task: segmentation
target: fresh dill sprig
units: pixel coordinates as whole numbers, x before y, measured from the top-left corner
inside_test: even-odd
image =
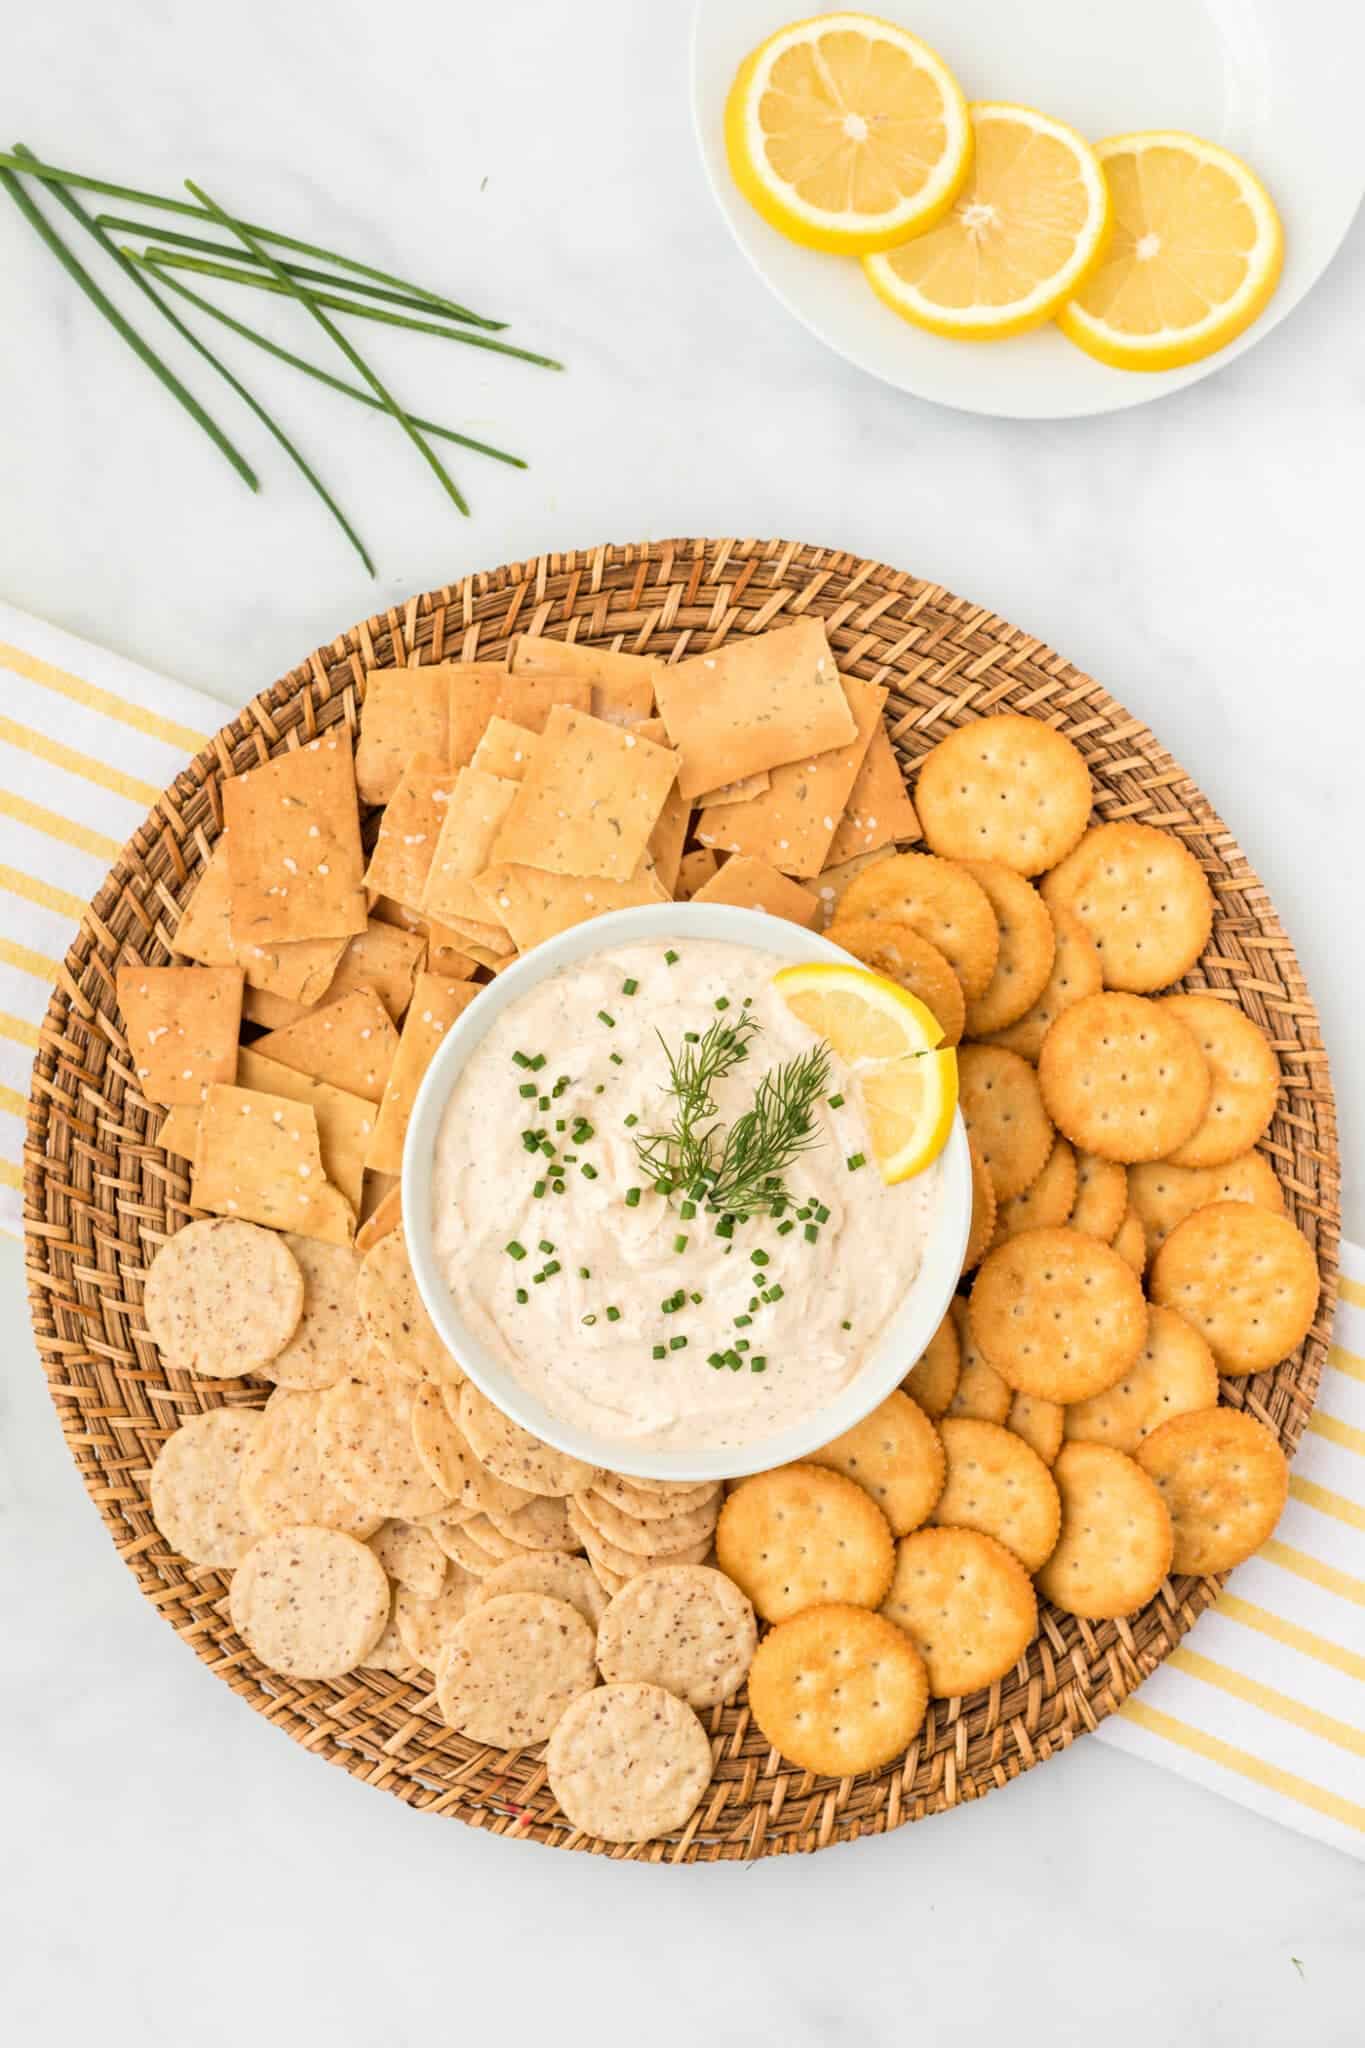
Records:
[[[726,1131],[716,1117],[714,1085],[747,1057],[759,1021],[744,1013],[733,1022],[715,1020],[702,1035],[676,1053],[661,1039],[670,1074],[669,1092],[676,1104],[672,1128],[636,1138],[637,1157],[658,1191],[703,1199],[708,1210],[740,1220],[769,1210],[788,1199],[781,1175],[792,1162],[822,1139],[811,1112],[830,1084],[829,1047],[819,1043],[797,1058],[765,1073],[758,1085],[753,1103]]]

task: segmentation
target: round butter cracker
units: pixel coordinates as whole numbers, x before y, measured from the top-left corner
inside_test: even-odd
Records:
[[[967,1045],[958,1054],[959,1105],[972,1142],[979,1151],[1000,1204],[1022,1194],[1042,1173],[1053,1147],[1055,1136],[1034,1069],[1018,1055],[996,1046]]]
[[[1077,1148],[1127,1164],[1162,1158],[1189,1136],[1204,1116],[1210,1089],[1209,1071],[1192,1032],[1165,1007],[1139,995],[1104,992],[1073,1005],[1050,1029],[1039,1057],[1038,1078],[1048,1115]]]
[[[958,864],[927,854],[900,854],[864,870],[851,880],[840,901],[839,920],[867,917],[891,919],[911,926],[948,961],[968,1001],[984,993],[994,972],[999,946],[998,925],[989,900],[978,882]]]
[[[964,1251],[962,1269],[964,1274],[976,1267],[989,1249],[996,1229],[999,1206],[991,1177],[980,1148],[968,1133],[968,1141],[971,1178],[972,1210],[967,1244]]]
[[[282,1235],[233,1218],[212,1218],[188,1224],[160,1246],[145,1276],[143,1310],[149,1332],[171,1366],[216,1378],[237,1377],[261,1370],[284,1349],[298,1325],[304,1304],[304,1279]]]
[[[1201,991],[1164,997],[1162,1007],[1180,1019],[1194,1034],[1211,1076],[1211,1092],[1202,1122],[1169,1156],[1172,1164],[1188,1167],[1211,1167],[1225,1164],[1254,1147],[1272,1122],[1280,1081],[1278,1057],[1264,1034],[1236,1003]]]
[[[1140,1282],[1118,1253],[1083,1234],[1065,1228],[1022,1233],[991,1253],[975,1279],[968,1309],[968,1326],[973,1339],[1012,1388],[1063,1404],[1088,1398],[1112,1385],[1139,1357],[1145,1339],[1147,1312]]]
[[[903,987],[926,1004],[942,1030],[944,1045],[955,1046],[960,1042],[965,1024],[966,1008],[960,982],[945,955],[911,925],[889,917],[840,917],[828,928],[828,937],[868,968]]]
[[[1009,1549],[978,1530],[927,1526],[898,1542],[893,1580],[880,1612],[905,1632],[925,1660],[931,1696],[947,1698],[969,1693],[1003,1678],[1024,1656],[1037,1628],[1036,1597],[1028,1575]]]
[[[1122,1163],[1100,1157],[1093,1153],[1077,1150],[1075,1154],[1077,1176],[1076,1195],[1070,1216],[1065,1220],[1071,1228],[1112,1244],[1125,1219],[1129,1204],[1128,1171]]]
[[[1013,1397],[1009,1383],[985,1358],[971,1331],[966,1297],[956,1296],[950,1306],[960,1345],[961,1367],[955,1392],[946,1412],[948,1416],[982,1420],[1003,1425],[1007,1420]]]
[[[1071,1442],[1064,1444],[1052,1470],[1063,1508],[1061,1530],[1054,1552],[1037,1576],[1038,1591],[1062,1611],[1087,1620],[1118,1618],[1136,1612],[1155,1596],[1171,1567],[1172,1545],[1171,1521],[1158,1490],[1137,1462],[1116,1449],[1096,1443]]]
[[[1000,1204],[995,1239],[997,1243],[1029,1229],[1060,1226],[1069,1222],[1075,1202],[1078,1175],[1074,1150],[1065,1138],[1057,1137],[1042,1172],[1024,1192]]]
[[[1051,974],[1056,948],[1055,927],[1046,905],[1029,880],[998,862],[972,860],[962,863],[986,894],[998,921],[999,947],[995,968],[987,988],[967,1005],[966,1028],[973,1038],[980,1038],[1020,1020],[1041,997]]]
[[[1044,878],[1041,888],[1048,905],[1070,908],[1086,927],[1100,954],[1105,988],[1143,994],[1172,985],[1191,970],[1209,942],[1213,919],[1213,893],[1197,860],[1173,833],[1127,821],[1099,825],[1088,831],[1074,850]]]
[[[1063,1442],[1065,1417],[1069,1411],[1062,1405],[1028,1394],[1016,1392],[1012,1397],[1005,1422],[1006,1427],[1025,1442],[1047,1466],[1051,1467]]]
[[[1313,1325],[1321,1282],[1312,1245],[1289,1219],[1244,1202],[1223,1202],[1198,1210],[1179,1224],[1164,1241],[1152,1265],[1151,1299],[1179,1312],[1203,1334],[1223,1375],[1240,1376],[1266,1370],[1294,1351]]]
[[[944,1448],[934,1424],[909,1395],[896,1390],[859,1423],[820,1449],[809,1453],[806,1462],[842,1473],[862,1486],[883,1512],[894,1536],[904,1535],[928,1520],[944,1484]]]
[[[1207,1575],[1227,1570],[1254,1554],[1272,1533],[1288,1499],[1289,1467],[1278,1441],[1268,1428],[1242,1411],[1222,1406],[1175,1417],[1148,1436],[1138,1448],[1137,1463],[1158,1489],[1174,1528],[1173,1569],[1179,1573]]]
[[[1153,1302],[1149,1307],[1146,1337],[1141,1355],[1113,1386],[1090,1399],[1073,1404],[1064,1411],[1066,1440],[1100,1442],[1133,1456],[1143,1439],[1173,1416],[1216,1406],[1219,1396],[1219,1378],[1212,1352],[1199,1332],[1175,1311]]]
[[[1013,1051],[1036,1064],[1048,1030],[1057,1017],[1086,996],[1100,992],[1104,984],[1098,949],[1075,914],[1059,905],[1047,906],[1054,927],[1054,953],[1050,976],[1036,1002],[1016,1022],[990,1034],[989,1042]]]
[[[955,1393],[962,1365],[961,1347],[956,1324],[950,1310],[944,1317],[922,1354],[902,1384],[902,1389],[914,1400],[931,1420],[936,1420],[947,1411]]]
[[[1127,1177],[1132,1205],[1143,1223],[1150,1261],[1175,1226],[1198,1209],[1222,1202],[1243,1201],[1280,1215],[1286,1207],[1282,1187],[1267,1155],[1252,1150],[1218,1168],[1180,1168],[1167,1161],[1131,1166]]]
[[[921,763],[914,797],[925,839],[934,852],[960,861],[983,860],[998,862],[1024,876],[1037,875],[1063,859],[1084,833],[1093,798],[1086,762],[1072,742],[1041,719],[1000,712],[962,725],[936,744]]]
[[[906,1750],[919,1732],[928,1706],[929,1680],[924,1660],[905,1632],[883,1616],[858,1606],[824,1602],[777,1624],[763,1640],[749,1674],[749,1703],[755,1722],[770,1744],[801,1769],[835,1779],[882,1767]]]
[[[890,1528],[879,1507],[859,1485],[842,1474],[809,1464],[797,1464],[762,1473],[745,1480],[726,1500],[715,1533],[719,1567],[743,1590],[763,1620],[779,1621],[805,1607],[830,1601],[869,1607],[879,1606],[890,1582],[895,1552]]]
[[[1016,1434],[998,1424],[948,1416],[940,1427],[946,1462],[946,1481],[930,1520],[936,1525],[976,1529],[1001,1542],[1030,1574],[1040,1568],[1055,1546],[1060,1524],[1058,1492],[1046,1463]]]

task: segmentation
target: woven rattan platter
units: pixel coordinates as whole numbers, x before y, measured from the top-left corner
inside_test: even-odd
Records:
[[[1054,1754],[1116,1709],[1216,1597],[1221,1580],[1172,1579],[1138,1616],[1089,1625],[1042,1606],[1040,1634],[1010,1678],[963,1699],[934,1703],[915,1745],[893,1766],[843,1783],[809,1777],[769,1750],[740,1699],[708,1716],[717,1766],[708,1796],[680,1837],[619,1849],[574,1834],[556,1809],[539,1752],[487,1751],[445,1728],[423,1688],[368,1671],[330,1682],[291,1683],[260,1667],[230,1626],[223,1574],[186,1565],[156,1532],[148,1506],[147,1474],[159,1446],[185,1416],[221,1400],[258,1406],[264,1390],[236,1381],[226,1391],[166,1367],[145,1332],[140,1302],[145,1264],[189,1215],[186,1164],[162,1151],[131,1080],[114,998],[115,968],[125,947],[147,961],[166,960],[178,917],[222,824],[222,780],[341,722],[356,730],[366,669],[501,655],[515,632],[554,634],[674,658],[809,612],[824,619],[841,668],[890,688],[885,718],[908,769],[954,725],[1002,708],[1048,720],[1080,746],[1093,777],[1099,819],[1144,821],[1178,834],[1202,863],[1218,903],[1212,943],[1190,984],[1230,989],[1279,1049],[1284,1085],[1265,1145],[1293,1216],[1315,1247],[1324,1283],[1317,1322],[1298,1352],[1271,1372],[1224,1386],[1294,1450],[1315,1399],[1335,1298],[1339,1205],[1334,1099],[1317,1015],[1288,936],[1230,831],[1159,741],[1096,683],[1030,635],[941,587],[860,557],[782,541],[681,539],[546,556],[472,576],[353,627],[253,701],[165,791],[93,900],[55,988],[34,1064],[25,1181],[29,1286],[36,1340],[69,1448],[120,1553],[161,1615],[246,1703],[308,1749],[423,1811],[452,1815],[493,1832],[649,1862],[741,1860],[850,1842],[977,1798]]]

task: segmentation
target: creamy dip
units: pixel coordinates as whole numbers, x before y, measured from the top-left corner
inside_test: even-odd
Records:
[[[940,1165],[894,1188],[882,1183],[868,1138],[855,1074],[831,1053],[829,1083],[813,1110],[817,1139],[782,1175],[794,1201],[783,1213],[737,1222],[727,1238],[702,1205],[685,1217],[686,1192],[657,1193],[635,1150],[641,1135],[669,1129],[675,1112],[663,1042],[676,1052],[721,1016],[757,1019],[747,1056],[713,1088],[717,1119],[726,1127],[751,1106],[762,1075],[810,1051],[818,1041],[771,986],[778,963],[770,953],[729,943],[679,939],[607,949],[547,978],[502,1012],[468,1060],[445,1111],[435,1149],[433,1203],[435,1255],[463,1318],[494,1358],[565,1423],[642,1448],[713,1448],[743,1444],[793,1425],[828,1404],[858,1371],[917,1274],[940,1193]],[[555,1152],[528,1149],[538,1131]]]

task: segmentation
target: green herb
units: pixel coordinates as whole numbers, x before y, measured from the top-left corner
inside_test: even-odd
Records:
[[[577,1269],[578,1273],[578,1277],[585,1280],[591,1277],[590,1269],[584,1266],[581,1266]]]
[[[517,1287],[515,1297],[518,1304],[525,1305],[529,1300],[529,1294],[525,1288]]]
[[[843,1106],[845,1099],[842,1093],[836,1093],[828,1098],[829,1107],[837,1109]]]
[[[861,1152],[855,1152],[847,1157],[846,1164],[849,1172],[860,1170],[866,1163],[865,1155]]]
[[[515,1049],[511,1057],[513,1064],[524,1069],[529,1068],[531,1064],[529,1057],[523,1052]]]
[[[664,956],[666,964],[671,966],[677,964],[679,956],[675,950],[668,949]]]
[[[689,1186],[701,1180],[710,1209],[743,1220],[790,1201],[780,1177],[798,1156],[822,1141],[811,1112],[827,1085],[830,1054],[823,1042],[796,1059],[763,1074],[750,1107],[724,1131],[716,1120],[712,1086],[747,1056],[758,1021],[744,1014],[733,1022],[717,1018],[694,1048],[675,1055],[665,1046],[675,1107],[673,1130],[637,1140],[637,1151],[648,1170]]]
[[[633,1208],[639,1205],[642,1190],[638,1187],[631,1187],[626,1191],[624,1199],[626,1206]]]
[[[532,1189],[533,1197],[537,1199],[542,1199],[546,1192],[546,1181],[543,1179],[538,1179],[534,1184]]]
[[[677,1234],[673,1240],[673,1250],[675,1254],[681,1254],[686,1250],[688,1242],[688,1238],[686,1234]]]
[[[589,1326],[596,1325],[597,1317],[595,1313],[589,1313],[584,1315],[581,1319],[582,1324]]]
[[[632,1128],[639,1123],[638,1115],[634,1113],[629,1113],[623,1120],[624,1124],[626,1128]]]
[[[543,1069],[546,1064],[546,1056],[542,1053],[537,1053],[532,1057],[528,1063],[532,1071],[538,1072]]]
[[[623,1056],[616,1052],[612,1052],[609,1057],[613,1064],[624,1065]],[[603,1092],[600,1084],[596,1092],[600,1093]]]
[[[580,1170],[582,1176],[590,1180],[595,1180],[598,1176],[598,1169],[588,1161],[581,1165]]]
[[[791,1219],[787,1219],[778,1224],[778,1236],[784,1236],[794,1231],[795,1225]]]
[[[544,1269],[544,1273],[547,1278],[555,1275],[561,1271],[561,1265],[557,1260],[551,1259],[547,1263]]]
[[[637,979],[629,978],[622,983],[622,993],[628,996],[634,996],[637,992],[639,984]]]
[[[609,1013],[604,1010],[599,1010],[597,1014],[598,1019],[609,1028],[615,1028],[615,1019]]]
[[[841,1324],[841,1328],[845,1331],[851,1330],[851,1321],[845,1319]]]
[[[750,1360],[750,1371],[756,1373],[766,1372],[768,1362],[765,1355],[754,1355]]]
[[[819,1227],[813,1223],[808,1223],[804,1226],[803,1233],[804,1240],[809,1243],[815,1243],[819,1236]]]
[[[723,996],[715,1000],[714,1007],[717,1011],[726,1011],[730,1006],[728,998]]]
[[[666,1357],[667,1353],[665,1344],[657,1343],[652,1348],[652,1355],[654,1359],[658,1360]]]
[[[555,1244],[547,1239],[541,1239],[538,1243],[537,1249],[544,1254],[551,1255],[555,1252]]]
[[[757,1267],[766,1266],[769,1262],[769,1254],[764,1250],[760,1248],[750,1252],[750,1262]]]
[[[669,1338],[669,1349],[675,1351],[686,1348],[688,1340],[685,1335],[680,1335]]]
[[[524,1259],[527,1255],[526,1247],[515,1239],[508,1242],[504,1248],[507,1255],[518,1261]]]
[[[518,1093],[523,1098],[534,1098],[538,1092],[535,1082],[527,1082],[519,1085]]]
[[[608,1321],[615,1322],[620,1320],[620,1309],[614,1306],[609,1306],[606,1310],[606,1314]]]

